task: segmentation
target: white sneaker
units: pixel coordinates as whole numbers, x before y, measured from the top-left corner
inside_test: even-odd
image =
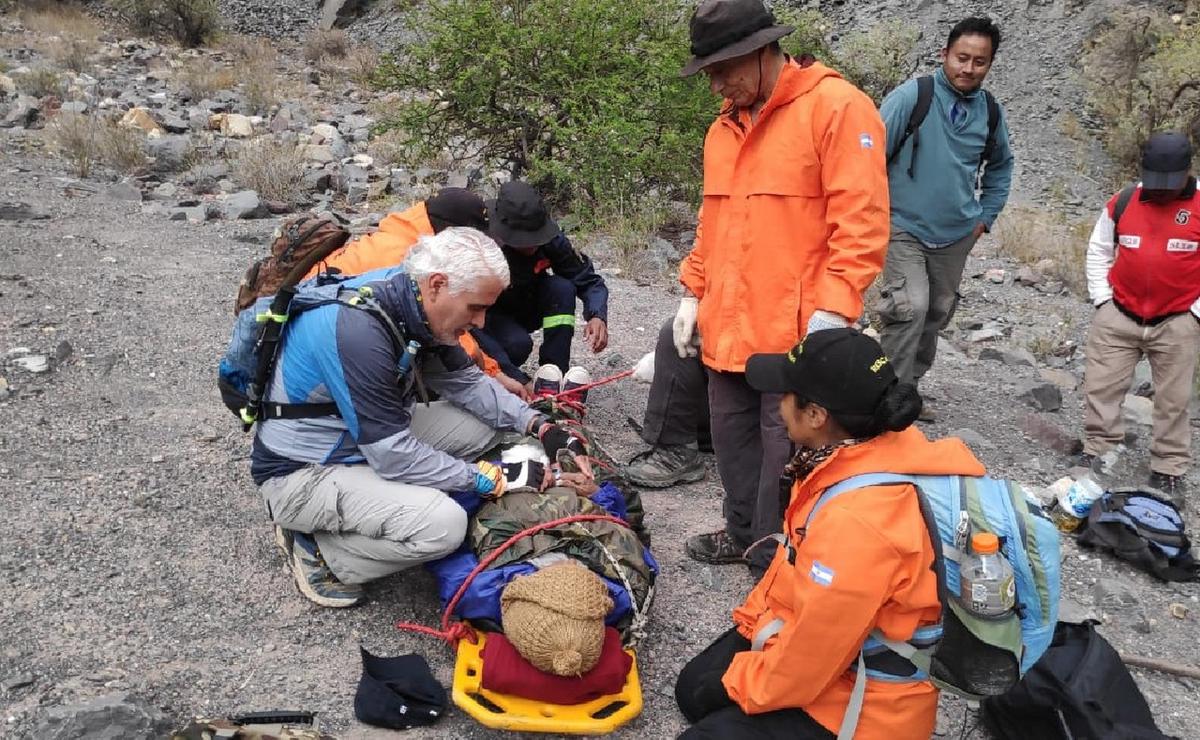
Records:
[[[547,364],[539,367],[534,375],[532,392],[534,396],[547,396],[556,395],[562,391],[563,372],[555,365]]]
[[[572,366],[563,377],[562,390],[564,393],[593,383],[589,372],[584,368],[580,366]],[[572,394],[568,398],[581,402],[586,402],[587,390]]]

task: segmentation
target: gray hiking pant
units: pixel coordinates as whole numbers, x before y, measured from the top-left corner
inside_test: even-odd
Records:
[[[935,358],[939,332],[951,321],[959,299],[958,289],[967,258],[977,239],[972,234],[946,247],[930,248],[907,232],[892,230],[881,280],[881,297],[877,309],[881,323],[880,344],[901,381],[916,384],[932,365]]]
[[[672,316],[661,329],[654,350],[654,374],[649,391],[641,435],[646,442],[652,445],[686,445],[709,440],[709,413],[706,371],[699,357],[680,358],[673,343]]]
[[[466,535],[467,513],[441,490],[382,479],[367,465],[310,465],[288,475],[270,479],[259,486],[271,521],[286,529],[313,534],[325,560],[337,578],[347,584],[365,583],[446,555],[457,549]],[[493,446],[497,432],[472,415],[446,402],[435,402],[426,406],[419,404],[412,409],[411,433],[435,448],[459,458],[471,459]]]
[[[792,449],[779,409],[780,394],[762,394],[750,387],[743,373],[720,372],[708,368],[708,385],[713,443],[719,473],[725,492],[723,507],[727,534],[740,546],[745,547],[768,535],[782,531],[780,479]],[[752,564],[766,566],[775,548],[767,544],[757,548],[752,555]]]

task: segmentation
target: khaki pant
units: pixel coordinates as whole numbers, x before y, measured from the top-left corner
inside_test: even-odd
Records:
[[[1122,410],[1124,398],[1130,389],[1136,364],[1144,355],[1150,364],[1154,389],[1153,436],[1150,467],[1152,471],[1169,475],[1185,475],[1191,462],[1190,445],[1189,406],[1200,347],[1200,323],[1188,312],[1153,326],[1142,326],[1124,314],[1110,300],[1095,311],[1087,339],[1084,387],[1085,399],[1085,453],[1101,455],[1124,440]]]
[[[441,490],[383,479],[365,465],[311,465],[290,474],[265,481],[259,488],[272,521],[286,529],[313,534],[325,560],[339,581],[350,584],[364,583],[449,554],[458,548],[466,534],[467,518],[464,510]],[[475,417],[447,403],[437,402],[413,407],[410,431],[420,439],[443,452],[469,460],[493,446],[497,433]]]
[[[929,248],[908,232],[892,230],[880,283],[880,299],[876,307],[881,325],[880,344],[901,381],[916,384],[931,367],[935,359],[939,333],[951,320],[959,299],[958,291],[967,258],[978,238],[971,234],[956,242],[940,248]]]

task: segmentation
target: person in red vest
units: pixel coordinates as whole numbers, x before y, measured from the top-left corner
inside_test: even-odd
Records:
[[[1089,295],[1096,309],[1087,338],[1085,380],[1085,434],[1083,462],[1086,466],[1124,440],[1122,405],[1140,358],[1148,358],[1154,387],[1153,431],[1149,485],[1180,501],[1185,493],[1185,476],[1191,464],[1189,408],[1200,345],[1200,199],[1191,167],[1193,149],[1186,134],[1162,131],[1151,136],[1143,150],[1141,182],[1129,193],[1114,194],[1102,211],[1089,242],[1086,261]]]

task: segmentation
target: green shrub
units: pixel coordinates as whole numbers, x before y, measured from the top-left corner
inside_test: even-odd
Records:
[[[917,44],[920,38],[920,31],[914,26],[898,19],[880,23],[867,30],[851,33],[841,42],[831,60],[832,65],[846,78],[868,94],[879,105],[888,93],[910,77],[918,68]]]
[[[1085,48],[1081,66],[1089,108],[1097,120],[1096,134],[1116,165],[1113,184],[1124,183],[1138,175],[1141,147],[1152,132],[1166,128],[1189,132],[1195,140],[1200,124],[1200,25],[1175,25],[1162,14],[1150,10],[1117,14],[1109,18]]]
[[[220,21],[217,0],[118,0],[117,5],[119,12],[136,32],[151,35],[169,37],[185,47],[198,47],[214,39],[220,29]]]
[[[374,79],[381,88],[417,93],[418,97],[399,109],[390,125],[402,129],[415,156],[435,160],[446,148],[458,160],[477,158],[535,183],[560,207],[570,204],[585,221],[599,204],[652,191],[693,196],[699,181],[703,134],[718,106],[703,81],[679,79],[678,71],[689,56],[685,22],[689,10],[680,4],[643,0],[434,0],[407,15],[418,41],[382,61]]]

